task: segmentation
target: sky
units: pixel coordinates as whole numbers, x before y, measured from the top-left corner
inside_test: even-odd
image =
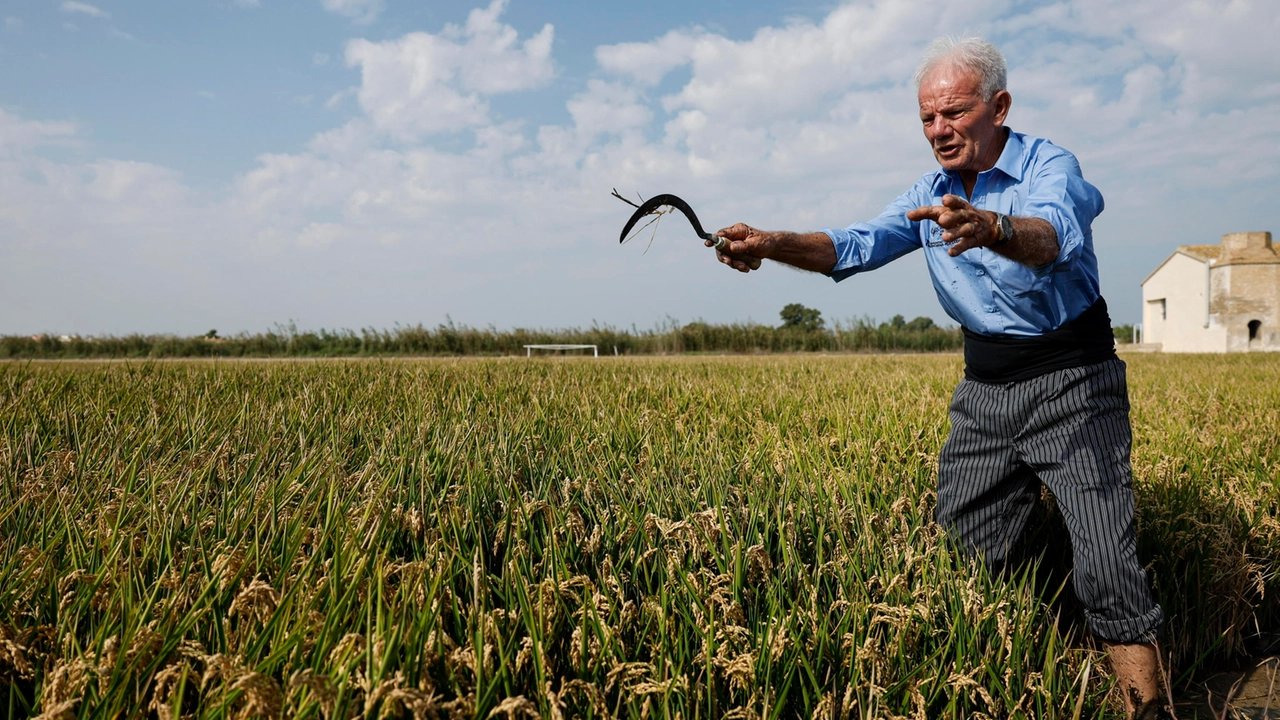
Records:
[[[709,230],[741,221],[763,229],[809,231],[870,219],[936,165],[920,129],[912,74],[927,43],[938,35],[974,33],[993,41],[1008,58],[1012,129],[1051,140],[1074,153],[1107,205],[1092,227],[1104,293],[1116,324],[1140,322],[1140,282],[1180,244],[1213,244],[1230,231],[1280,231],[1280,3],[1274,0],[884,1],[839,3],[803,0],[612,3],[516,0],[441,3],[433,0],[2,0],[0,18],[0,334],[256,333],[290,322],[303,329],[380,328],[446,323],[502,329],[604,326],[645,329],[677,321],[779,323],[778,310],[794,301],[820,310],[828,322],[924,315],[946,324],[919,252],[841,283],[769,263],[747,276],[722,267],[679,218],[663,218],[655,232],[619,246],[616,238],[632,209],[609,195],[614,188],[632,198],[672,192],[690,201]]]

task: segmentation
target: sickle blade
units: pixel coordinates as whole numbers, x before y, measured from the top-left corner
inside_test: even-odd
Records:
[[[629,233],[641,218],[651,214],[660,207],[669,206],[679,210],[688,220],[700,238],[708,239],[708,235],[703,229],[696,215],[687,202],[677,196],[670,194],[660,194],[645,201],[637,208],[624,227],[620,237],[620,243],[625,242]]]

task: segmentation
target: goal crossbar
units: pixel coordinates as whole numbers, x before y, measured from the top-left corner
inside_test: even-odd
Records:
[[[527,352],[527,357],[531,357],[532,350],[563,350],[586,349],[592,349],[594,357],[598,357],[598,349],[597,345],[591,344],[528,344],[523,346]]]

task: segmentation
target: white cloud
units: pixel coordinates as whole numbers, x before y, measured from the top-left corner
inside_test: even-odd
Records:
[[[108,19],[112,16],[107,12],[95,6],[81,2],[69,1],[63,2],[60,6],[60,10],[65,13],[75,13],[88,15],[92,17],[103,19]]]
[[[356,94],[356,88],[351,88],[334,93],[325,101],[325,107],[329,109],[333,109],[337,107],[348,97]]]
[[[576,128],[590,138],[606,133],[621,133],[646,126],[653,119],[653,111],[640,100],[639,93],[636,89],[597,80],[590,80],[586,91],[575,96],[568,101],[567,106]]]
[[[630,76],[640,83],[647,85],[657,84],[666,74],[678,67],[688,64],[692,59],[692,52],[701,35],[693,35],[683,31],[673,31],[653,42],[632,42],[598,47],[595,53],[597,61],[603,69]]]
[[[314,249],[322,249],[340,241],[349,240],[353,234],[351,229],[342,224],[334,223],[320,223],[314,222],[307,225],[297,236],[297,242],[300,247]]]
[[[27,266],[12,254],[13,238],[66,251],[102,242],[143,260],[176,252],[188,270],[208,252],[241,264],[214,277],[227,285],[261,267],[282,296],[256,286],[242,311],[261,325],[289,316],[304,299],[320,323],[375,324],[384,318],[432,321],[447,311],[476,324],[583,324],[591,319],[650,322],[657,317],[772,320],[780,304],[800,300],[833,316],[939,314],[922,268],[906,264],[837,286],[810,276],[773,272],[746,280],[718,270],[678,219],[667,220],[649,255],[616,246],[616,234],[629,209],[607,196],[613,186],[628,195],[674,192],[687,196],[711,229],[739,219],[764,227],[808,229],[847,223],[873,215],[933,164],[915,118],[914,65],[930,37],[968,27],[993,39],[1010,56],[1013,128],[1050,138],[1076,153],[1109,202],[1096,231],[1115,316],[1128,321],[1124,297],[1173,244],[1214,241],[1217,234],[1272,221],[1264,201],[1280,190],[1280,47],[1265,41],[1280,24],[1280,7],[1234,1],[1209,14],[1195,0],[1081,1],[1026,8],[996,0],[960,0],[941,11],[923,0],[891,0],[836,8],[818,22],[793,22],[737,40],[699,29],[666,32],[651,41],[596,48],[599,73],[565,92],[566,123],[536,126],[527,118],[493,119],[491,96],[545,87],[555,75],[551,25],[524,39],[501,19],[504,1],[471,12],[465,25],[383,41],[353,40],[346,47],[346,63],[361,70],[361,84],[328,100],[331,107],[354,92],[361,116],[315,136],[302,152],[263,154],[222,197],[200,198],[164,167],[116,160],[54,163],[37,152],[44,144],[77,142],[74,125],[29,121],[0,111],[0,263]],[[13,299],[0,289],[0,307]]]
[[[23,21],[19,18],[11,16],[6,16],[4,19],[4,24],[6,28],[16,29],[23,26]]]
[[[4,158],[27,153],[38,147],[52,145],[65,144],[73,139],[77,129],[73,123],[65,122],[47,122],[26,120],[0,109],[0,158]]]
[[[321,0],[322,7],[332,13],[353,19],[357,24],[368,24],[374,21],[384,8],[383,0]]]
[[[735,41],[703,30],[668,32],[650,42],[597,48],[596,58],[609,79],[591,79],[565,102],[572,122],[535,129],[531,143],[517,124],[491,129],[485,92],[536,86],[551,75],[549,51],[538,73],[496,72],[518,58],[515,30],[498,25],[501,2],[473,14],[466,27],[348,46],[348,63],[362,66],[361,105],[369,119],[318,138],[306,154],[270,157],[244,178],[239,197],[271,201],[255,206],[279,243],[335,248],[356,241],[424,245],[458,263],[499,263],[510,254],[526,259],[530,250],[591,256],[590,246],[612,236],[621,211],[607,202],[606,188],[645,194],[674,190],[691,196],[708,226],[741,218],[760,225],[804,229],[847,223],[876,213],[933,163],[916,122],[912,71],[927,40],[981,17],[1001,17],[998,0],[968,0],[921,25],[923,0],[888,0],[873,5],[841,6],[816,23],[796,22]],[[1280,63],[1280,52],[1263,43],[1252,49],[1253,91],[1231,76],[1245,69],[1227,60],[1245,25],[1274,26],[1277,13],[1236,18],[1209,49],[1175,47],[1169,33],[1147,37],[1151,13],[1099,18],[1112,4],[1007,11],[1001,19],[972,28],[995,39],[1010,54],[1015,129],[1050,137],[1075,152],[1111,201],[1099,237],[1157,238],[1179,225],[1148,217],[1155,207],[1208,190],[1198,202],[1230,213],[1244,206],[1219,194],[1240,181],[1275,187],[1280,175],[1280,147],[1273,121],[1280,99],[1255,91]],[[923,275],[877,275],[857,282],[882,296],[862,302],[901,304],[904,313],[938,313]],[[419,144],[433,132],[475,128],[475,148],[445,152]],[[309,229],[315,213],[340,209],[339,224],[362,229],[349,237]],[[684,67],[689,79],[663,96],[651,93],[672,70]],[[1234,82],[1242,92],[1217,103],[1197,88]],[[670,239],[646,261],[672,262],[688,249]],[[1149,268],[1129,262],[1121,272],[1126,293]],[[1184,3],[1157,11],[1194,19],[1195,5]],[[395,151],[379,145],[378,130],[408,144]],[[922,305],[903,304],[901,286],[920,290]],[[848,283],[828,292],[858,293]],[[1194,57],[1201,76],[1186,72]]]
[[[464,27],[449,25],[439,34],[414,32],[395,40],[376,42],[360,39],[349,42],[346,49],[346,65],[361,68],[362,81],[358,94],[360,104],[378,128],[406,142],[427,135],[485,125],[489,121],[487,96],[539,87],[553,79],[555,71],[550,52],[554,33],[552,26],[546,24],[538,34],[521,42],[515,29],[497,21],[506,6],[505,0],[495,0],[485,9],[472,10]]]
[[[56,258],[71,258],[80,250],[110,248],[129,254],[150,252],[157,248],[173,247],[175,240],[191,237],[191,222],[198,222],[202,211],[191,203],[192,197],[176,172],[154,164],[114,159],[59,163],[46,159],[37,151],[50,143],[61,144],[74,141],[74,127],[67,124],[30,122],[0,112],[0,191],[10,200],[0,208],[0,254],[42,248]]]
[[[261,4],[260,0],[233,0],[234,4],[240,7],[250,8],[259,7]]]
[[[3,165],[3,180],[10,187],[38,187],[52,190],[46,200],[61,197],[83,209],[97,201],[119,203],[120,217],[131,215],[144,216],[152,202],[171,202],[188,192],[182,188],[179,174],[157,165],[139,162],[105,159],[80,164],[51,162],[36,152],[50,146],[79,146],[76,127],[73,123],[28,121],[0,109],[0,161]],[[20,182],[21,177],[42,179],[35,184]],[[124,207],[134,203],[134,208]]]
[[[320,66],[327,65],[331,58],[329,53],[317,52],[313,54],[312,61],[313,65]]]

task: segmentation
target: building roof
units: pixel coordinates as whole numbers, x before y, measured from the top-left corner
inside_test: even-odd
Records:
[[[1189,245],[1179,246],[1175,252],[1181,252],[1195,259],[1202,261],[1218,261],[1222,250],[1221,244],[1214,244],[1212,245]]]
[[[1266,248],[1253,248],[1230,251],[1218,259],[1214,266],[1245,264],[1280,264],[1280,254],[1272,247]]]
[[[1273,247],[1265,248],[1251,248],[1227,251],[1221,243],[1211,245],[1188,245],[1178,246],[1176,250],[1149,274],[1139,285],[1144,284],[1160,270],[1175,255],[1180,253],[1201,262],[1210,262],[1213,267],[1248,264],[1280,264],[1280,255]]]

